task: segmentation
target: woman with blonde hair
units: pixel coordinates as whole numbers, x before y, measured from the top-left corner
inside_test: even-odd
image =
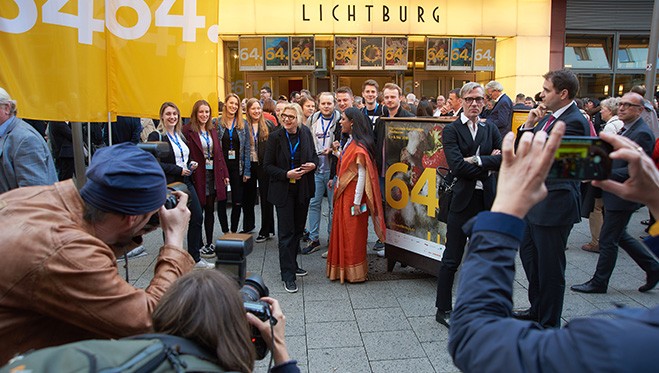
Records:
[[[233,233],[237,232],[243,203],[243,183],[250,179],[251,175],[250,147],[248,127],[242,113],[240,99],[236,94],[232,93],[226,97],[221,117],[219,118],[218,137],[222,147],[223,153],[229,173],[232,205],[230,227],[227,221],[226,212],[227,202],[218,201],[218,214],[223,233],[229,232],[229,230]]]
[[[266,145],[269,135],[275,128],[274,124],[270,121],[265,119],[259,100],[253,98],[248,100],[246,105],[247,111],[247,120],[249,128],[250,137],[249,137],[251,153],[251,171],[252,177],[244,183],[243,212],[244,210],[243,227],[244,231],[252,231],[255,227],[255,214],[254,209],[257,193],[257,179],[261,210],[261,227],[255,242],[262,242],[274,236],[274,218],[273,205],[267,201],[267,195],[269,187],[269,178],[264,171],[263,167]]]
[[[226,188],[229,183],[229,173],[225,162],[221,145],[219,141],[216,127],[212,122],[212,111],[209,103],[204,100],[199,100],[193,105],[189,124],[183,126],[183,134],[188,139],[191,159],[200,165],[198,171],[192,174],[195,190],[204,212],[204,226],[206,237],[206,244],[201,248],[200,255],[205,258],[213,258],[215,254],[213,237],[215,201],[227,201]]]
[[[198,163],[190,159],[190,150],[182,133],[180,111],[174,103],[166,102],[161,105],[160,112],[160,122],[156,130],[148,135],[148,141],[163,141],[169,144],[170,151],[167,157],[158,160],[165,174],[168,184],[175,182],[181,182],[185,184],[188,190],[189,198],[189,208],[191,213],[187,236],[188,251],[196,263],[195,268],[214,268],[213,264],[207,262],[199,256],[202,243],[202,215],[200,203],[191,176],[198,167]]]

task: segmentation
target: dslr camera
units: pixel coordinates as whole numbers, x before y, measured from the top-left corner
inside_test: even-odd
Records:
[[[216,263],[216,269],[220,270],[237,281],[241,287],[240,292],[242,297],[245,310],[254,315],[263,321],[269,321],[273,326],[278,321],[272,316],[269,304],[259,299],[269,295],[269,290],[265,284],[261,276],[257,274],[246,273],[246,256],[252,252],[253,246],[253,236],[246,234],[226,234],[216,241],[215,248],[217,260]],[[255,350],[257,359],[261,360],[268,354],[268,347],[259,330],[252,326],[250,334]]]

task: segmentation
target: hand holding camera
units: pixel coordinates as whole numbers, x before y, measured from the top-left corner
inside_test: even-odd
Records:
[[[286,319],[277,300],[269,297],[263,297],[259,300],[270,305],[271,315],[276,321],[272,327],[270,321],[271,320],[263,320],[251,313],[247,313],[247,318],[249,323],[258,329],[269,348],[272,351],[275,364],[277,365],[290,360],[290,359],[285,342],[285,327]]]
[[[188,196],[185,192],[179,191],[172,191],[171,194],[176,200],[176,204],[172,206],[172,202],[169,198],[158,212],[161,226],[165,237],[165,244],[174,246],[179,248],[183,248],[183,239],[187,233],[187,229],[191,213],[187,207]]]

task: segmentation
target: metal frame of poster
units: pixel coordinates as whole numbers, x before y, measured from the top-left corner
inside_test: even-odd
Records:
[[[264,54],[265,70],[290,70],[291,61],[290,60],[290,38],[287,36],[266,36],[264,39]],[[268,58],[270,52],[272,54],[272,58]],[[270,48],[273,51],[269,52]]]
[[[385,37],[384,52],[385,59],[384,68],[386,70],[407,70],[408,60],[408,37]]]
[[[290,40],[291,60],[291,70],[315,70],[316,65],[315,54],[315,40],[314,36],[291,36]],[[300,57],[297,57],[298,53]]]
[[[239,37],[239,45],[238,49],[239,53],[239,71],[264,71],[263,50],[263,37],[254,37],[251,36],[247,37]],[[246,56],[252,59],[261,60],[260,65],[243,65],[243,49],[248,49],[244,51]]]
[[[383,37],[375,37],[370,36],[366,37],[360,37],[360,47],[359,70],[382,70],[384,65],[383,43],[384,39]]]
[[[356,36],[335,36],[334,41],[334,70],[358,70],[359,68],[358,61],[359,63],[359,38]]]
[[[451,38],[450,63],[450,70],[465,71],[472,71],[473,63],[474,38]]]
[[[476,71],[495,71],[495,65],[496,39],[475,39],[473,68]],[[481,61],[486,61],[485,63],[481,63]]]
[[[449,70],[449,56],[450,38],[434,38],[428,37],[426,40],[426,55],[425,70]]]
[[[438,221],[436,216],[439,205],[439,197],[437,185],[437,166],[448,167],[444,152],[441,135],[446,121],[427,118],[388,118],[385,122],[385,168],[385,187],[383,191],[385,198],[384,208],[387,233],[386,243],[411,252],[439,261],[443,254],[446,230],[446,224]]]

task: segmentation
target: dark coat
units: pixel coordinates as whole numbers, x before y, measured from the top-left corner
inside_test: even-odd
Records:
[[[642,147],[644,151],[648,156],[652,156],[653,151],[655,144],[655,139],[653,134],[649,127],[642,118],[639,118],[631,127],[623,133],[623,136],[632,140]],[[603,191],[602,196],[605,209],[615,211],[622,211],[635,210],[641,207],[641,204],[623,199],[609,192]],[[616,159],[612,161],[612,170],[610,179],[621,183],[629,178],[628,163],[621,159]],[[625,128],[628,126],[625,123]]]
[[[513,105],[511,99],[505,94],[503,94],[496,103],[491,111],[487,117],[487,122],[493,123],[498,129],[502,137],[507,133],[511,131],[512,115],[513,112],[512,107]]]
[[[501,155],[490,155],[494,149],[501,149],[502,138],[494,123],[480,122],[474,140],[467,125],[462,123],[461,117],[445,127],[442,132],[442,142],[447,161],[452,173],[457,180],[453,190],[453,198],[450,208],[451,212],[461,212],[467,207],[475,189],[478,179],[483,183],[483,189],[485,206],[488,210],[493,203],[495,192],[495,178],[489,171],[498,170],[501,163]],[[465,157],[473,156],[480,146],[479,151],[482,167],[464,161]]]
[[[204,206],[206,202],[206,179],[204,150],[201,141],[200,134],[194,131],[189,123],[183,127],[182,131],[187,141],[190,151],[190,159],[198,163],[198,169],[192,173],[192,177],[196,192],[201,205]],[[212,158],[213,156],[213,171],[215,183],[215,192],[216,190],[215,200],[218,201],[226,200],[226,187],[224,181],[229,175],[223,154],[222,149],[221,141],[218,141],[218,134],[216,129],[212,129],[209,133],[210,138],[213,139]]]
[[[175,182],[182,182],[183,178],[182,173],[183,169],[176,165],[175,155],[174,150],[170,141],[169,140],[167,135],[162,135],[159,131],[155,131],[150,133],[148,137],[148,141],[161,141],[167,143],[169,147],[169,154],[165,157],[158,160],[165,174],[166,178],[168,184]],[[180,141],[184,141],[182,138]]]
[[[534,206],[527,215],[527,218],[530,223],[541,226],[563,226],[578,223],[581,217],[580,208],[580,186],[578,181],[560,180],[549,180],[545,182],[548,192],[548,194],[546,198]],[[586,119],[573,102],[570,107],[555,120],[549,128],[547,132],[551,132],[555,124],[559,120],[564,121],[566,125],[565,136],[589,136],[590,132],[590,125]],[[530,131],[539,132],[543,127],[549,118],[549,114],[537,123],[533,129],[519,130],[517,138],[520,138],[524,132]]]
[[[268,195],[268,201],[274,205],[280,207],[284,205],[286,201],[290,184],[289,179],[286,175],[290,168],[290,158],[291,154],[285,128],[281,126],[269,135],[264,160],[264,168],[270,179]],[[300,160],[301,164],[312,162],[318,165],[318,157],[316,153],[311,131],[305,125],[301,125],[298,130],[300,143],[298,150],[300,153]],[[297,182],[298,186],[298,202],[308,204],[309,200],[314,196],[315,188],[314,171],[304,174]]]

